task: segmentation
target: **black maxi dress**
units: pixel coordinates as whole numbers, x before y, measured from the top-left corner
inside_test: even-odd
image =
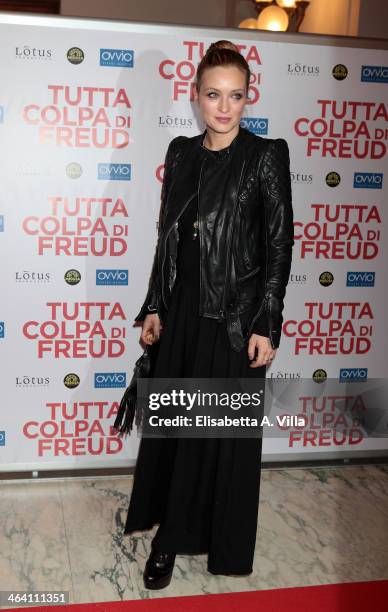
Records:
[[[213,574],[243,575],[252,573],[257,528],[261,466],[262,438],[153,438],[141,437],[124,534],[147,529],[159,524],[151,546],[155,550],[180,554],[199,554],[208,553],[207,570]],[[179,235],[177,261],[177,274],[160,338],[157,355],[151,376],[160,377],[265,377],[266,365],[251,369],[246,346],[238,353],[231,348],[225,322],[198,316],[199,294],[199,236],[193,240],[193,223],[197,216],[198,196],[191,201],[179,219]],[[248,325],[253,315],[249,311],[241,315],[242,326]],[[225,149],[214,151],[206,150],[219,161],[226,158],[220,157]]]

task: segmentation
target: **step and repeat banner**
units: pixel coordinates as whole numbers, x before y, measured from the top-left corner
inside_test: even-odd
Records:
[[[279,424],[279,435],[264,440],[263,459],[347,457],[388,452],[384,409],[372,417],[382,423],[377,436],[367,435],[352,383],[387,378],[387,177],[388,111],[387,107],[388,49],[361,48],[367,43],[355,39],[352,47],[329,45],[324,37],[302,38],[256,33],[247,30],[137,24],[109,21],[8,15],[0,13],[1,69],[0,110],[0,226],[1,284],[0,325],[1,386],[0,455],[2,470],[40,470],[61,468],[120,467],[135,464],[139,440],[136,434],[121,440],[111,430],[120,400],[142,350],[139,340],[141,328],[132,322],[145,297],[155,247],[164,159],[169,141],[177,135],[193,136],[205,130],[192,97],[196,67],[211,42],[224,37],[238,45],[253,72],[243,126],[259,136],[287,139],[290,149],[295,227],[295,242],[291,276],[287,292],[281,344],[274,362],[267,368],[267,379],[300,382],[299,411],[309,413],[309,425],[302,430],[293,423]],[[336,394],[312,391],[327,379],[339,384]]]

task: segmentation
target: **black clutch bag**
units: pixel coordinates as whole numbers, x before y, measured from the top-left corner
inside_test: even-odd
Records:
[[[146,377],[150,374],[155,356],[155,352],[159,343],[157,342],[150,345],[146,345],[143,354],[139,357],[135,363],[133,376],[129,385],[126,389],[120,403],[119,409],[114,423],[113,428],[120,437],[130,434],[134,421],[138,428],[142,421],[142,411],[137,398],[137,382],[139,378]]]

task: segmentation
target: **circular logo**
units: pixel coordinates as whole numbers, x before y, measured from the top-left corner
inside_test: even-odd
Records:
[[[80,379],[78,375],[74,373],[70,373],[65,376],[63,380],[65,387],[72,389],[76,387],[80,384]]]
[[[325,286],[329,286],[333,283],[334,279],[333,275],[332,273],[328,271],[325,271],[320,274],[319,279],[320,284],[325,287]]]
[[[82,168],[80,164],[76,162],[70,162],[66,167],[66,175],[70,178],[74,179],[80,177],[82,173]]]
[[[70,285],[75,285],[79,283],[81,279],[81,275],[79,271],[74,269],[70,269],[65,273],[64,278],[65,282]]]
[[[84,53],[82,49],[78,47],[71,47],[67,52],[67,58],[70,63],[77,65],[84,61]]]
[[[327,373],[325,370],[321,369],[318,369],[314,371],[312,377],[314,382],[320,383],[327,379]]]
[[[334,187],[338,186],[341,180],[341,179],[340,175],[336,172],[334,171],[330,171],[326,176],[326,184],[330,187]]]
[[[335,79],[340,81],[345,79],[348,75],[348,71],[346,66],[342,64],[338,64],[334,66],[332,70],[332,74]]]

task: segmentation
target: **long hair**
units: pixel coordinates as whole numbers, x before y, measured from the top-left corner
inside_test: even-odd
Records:
[[[208,68],[219,66],[235,66],[244,72],[246,76],[246,92],[248,92],[250,77],[251,73],[247,62],[243,56],[239,51],[237,46],[229,40],[218,40],[210,45],[197,67],[195,83],[198,91],[199,92],[204,71]]]

